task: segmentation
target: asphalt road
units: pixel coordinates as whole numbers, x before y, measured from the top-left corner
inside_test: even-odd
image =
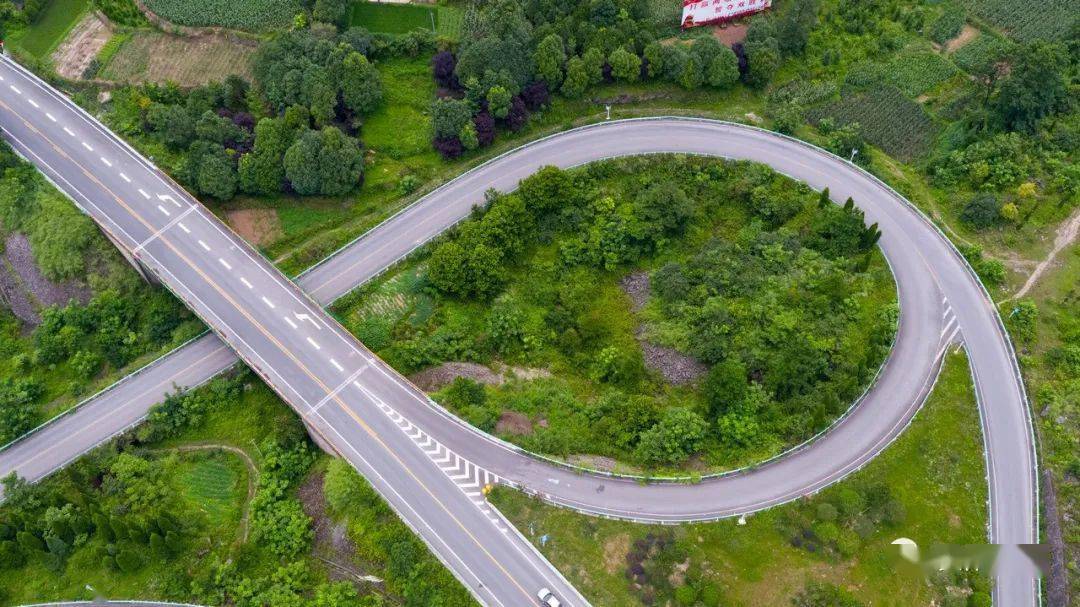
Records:
[[[435,449],[426,435],[391,409],[378,395],[387,374],[374,357],[317,305],[202,206],[67,100],[7,60],[0,62],[0,124],[9,141],[101,225],[119,245],[125,247],[208,324],[251,367],[336,451],[353,464],[482,604],[507,607],[535,603],[537,590],[549,586],[568,606],[588,603],[522,536],[487,504],[480,489],[495,478],[445,449]]]
[[[643,485],[634,481],[584,474],[541,461],[461,423],[356,344],[341,346],[335,362],[362,371],[357,395],[348,383],[338,397],[355,405],[326,401],[324,386],[286,373],[281,393],[307,405],[297,409],[320,418],[319,430],[346,428],[353,413],[368,419],[372,402],[391,422],[379,426],[379,434],[399,428],[437,468],[459,466],[450,484],[469,483],[476,475],[514,485],[556,503],[590,513],[636,520],[668,522],[711,519],[748,513],[816,491],[864,465],[902,431],[932,386],[944,348],[961,336],[969,352],[982,414],[988,454],[992,542],[1000,543],[1036,542],[1036,485],[1030,423],[1014,357],[990,301],[946,239],[904,201],[869,176],[840,159],[774,134],[736,125],[679,119],[613,122],[562,133],[511,152],[442,187],[304,275],[297,281],[320,305],[330,303],[466,215],[488,187],[511,191],[518,181],[547,163],[567,167],[611,156],[664,152],[680,152],[756,160],[820,189],[827,186],[837,201],[851,197],[883,231],[881,246],[894,271],[900,292],[901,320],[895,346],[874,387],[854,411],[818,441],[765,467],[695,485],[669,484]],[[140,418],[173,385],[194,386],[237,361],[220,340],[209,335],[179,350],[34,435],[0,453],[0,475],[13,470],[35,481]],[[252,354],[274,349],[273,339],[284,339],[304,366],[320,369],[320,378],[336,375],[319,362],[329,354],[299,340],[299,336],[321,338],[325,329],[343,344],[351,339],[321,316],[322,329],[299,330],[281,326],[280,314],[255,301],[248,313],[275,329],[270,336],[250,335],[259,347],[244,349],[249,335],[236,347],[277,389],[282,377]],[[187,258],[201,260],[204,271],[221,278],[218,286],[234,300],[249,301],[236,273],[214,267],[212,252],[186,246]],[[1001,576],[995,597],[1000,605],[1034,605],[1034,586],[1021,576]],[[314,307],[277,278],[260,278],[256,289],[300,307],[316,319]],[[244,245],[227,232],[224,243],[235,268],[259,267],[261,276],[272,277],[277,274],[261,259],[234,260]],[[0,100],[23,112],[27,103],[3,85]],[[231,323],[249,327],[254,323],[218,304]],[[154,240],[145,250],[167,257],[170,253]],[[165,233],[183,247],[186,241],[172,228]],[[98,165],[94,171],[104,181],[109,168]],[[4,108],[2,123],[7,131],[11,110]],[[7,78],[12,69],[5,64],[0,72]],[[482,462],[483,472],[467,462]],[[207,213],[192,211],[205,222]]]

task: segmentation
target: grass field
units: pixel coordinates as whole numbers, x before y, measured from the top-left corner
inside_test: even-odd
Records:
[[[87,0],[52,0],[47,7],[34,23],[17,34],[13,42],[20,47],[36,57],[41,58],[47,57],[59,44],[80,19],[88,8],[89,4]]]
[[[743,527],[731,520],[667,528],[596,519],[545,505],[506,488],[496,490],[493,501],[527,537],[537,544],[539,536],[548,535],[547,546],[537,547],[596,605],[675,604],[668,595],[656,594],[654,603],[646,603],[628,580],[627,555],[636,542],[671,533],[676,561],[686,576],[721,589],[724,605],[789,605],[791,596],[809,580],[823,580],[842,585],[869,605],[917,605],[940,604],[940,589],[898,575],[885,554],[889,542],[901,535],[920,543],[978,543],[985,542],[986,490],[979,420],[966,359],[962,354],[950,356],[932,396],[906,432],[868,467],[814,497],[753,515]],[[797,520],[850,489],[875,483],[887,484],[907,512],[905,522],[885,528],[877,527],[848,558],[794,547],[785,531],[793,519]],[[667,574],[663,569],[651,573],[656,577]]]
[[[174,476],[174,486],[182,497],[193,509],[204,513],[212,527],[226,531],[236,530],[240,519],[242,505],[246,499],[247,491],[247,471],[238,455],[225,452],[215,452],[203,453],[197,452],[189,455],[178,464]]]
[[[260,31],[287,26],[302,8],[300,0],[146,0],[145,4],[155,14],[173,23],[188,26],[215,26],[252,31]]]
[[[418,28],[431,30],[433,27],[438,31],[439,22],[446,9],[430,6],[391,4],[384,4],[365,2],[360,2],[353,5],[350,20],[350,25],[363,27],[373,32],[381,32],[398,34],[408,32]]]
[[[122,82],[175,82],[183,86],[193,86],[221,80],[231,74],[237,74],[250,79],[250,61],[255,47],[234,42],[222,37],[205,37],[193,38],[176,36],[156,31],[135,31],[114,51],[111,59],[100,72],[101,78]]]

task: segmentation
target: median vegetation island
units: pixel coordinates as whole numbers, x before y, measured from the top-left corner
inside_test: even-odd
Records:
[[[879,233],[850,202],[842,207],[760,165],[674,156],[620,159],[569,171],[548,167],[522,182],[516,194],[489,193],[487,205],[424,254],[335,307],[348,328],[389,363],[435,393],[436,399],[481,429],[543,454],[621,470],[709,472],[753,463],[812,436],[841,415],[868,384],[889,351],[897,316],[894,283],[876,245]]]
[[[188,394],[170,398],[151,413],[147,422],[35,486],[10,478],[4,481],[5,500],[0,506],[0,603],[8,606],[55,600],[133,597],[211,605],[354,607],[401,605],[461,607],[475,604],[464,590],[348,463],[316,452],[296,415],[248,372],[214,381]]]
[[[797,607],[860,607],[874,605],[948,605],[982,607],[990,605],[988,579],[954,572],[932,576],[928,581],[903,574],[890,557],[892,541],[903,536],[924,547],[932,543],[984,543],[987,518],[985,472],[977,406],[965,356],[950,354],[932,394],[905,433],[862,470],[810,497],[748,516],[742,525],[733,520],[669,527],[651,526],[594,518],[547,505],[510,489],[498,488],[491,501],[595,604],[630,606],[667,605],[716,607],[720,606],[793,605]]]
[[[105,387],[132,368],[200,333],[203,325],[166,291],[150,287],[127,263],[88,218],[29,165],[17,157],[6,143],[0,143],[0,237],[4,246],[0,253],[0,298],[5,304],[0,311],[0,444],[5,444],[98,389]]]

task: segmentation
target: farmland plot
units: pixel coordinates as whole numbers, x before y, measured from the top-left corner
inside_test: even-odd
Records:
[[[176,24],[195,27],[214,26],[253,31],[258,31],[287,26],[296,14],[302,10],[300,0],[145,0],[145,4],[152,12],[165,19]]]
[[[182,37],[154,31],[136,31],[123,43],[99,74],[102,78],[119,82],[175,82],[183,86],[193,86],[224,79],[228,75],[236,74],[250,79],[250,60],[255,48],[251,45],[239,44],[223,36]]]
[[[1018,2],[1014,0],[962,0],[962,3],[969,12],[997,27],[1014,39],[1024,42],[1037,39],[1059,40],[1064,38],[1072,24],[1078,18],[1077,4],[1075,0],[1047,0],[1037,3]]]
[[[888,86],[879,86],[863,94],[843,98],[838,102],[808,111],[808,117],[815,123],[824,118],[832,118],[838,125],[859,122],[866,140],[902,161],[909,162],[926,153],[932,144],[937,132],[937,126],[920,104],[906,97],[898,89]]]
[[[929,49],[907,49],[886,65],[886,81],[902,91],[910,97],[916,97],[960,73],[959,69],[947,59]]]
[[[983,33],[951,55],[953,62],[962,69],[969,72],[977,71],[981,66],[1003,59],[1011,51],[1015,44],[1006,39]]]

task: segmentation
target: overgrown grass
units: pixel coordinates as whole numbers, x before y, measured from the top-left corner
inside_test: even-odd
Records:
[[[51,0],[38,19],[27,28],[19,32],[13,42],[32,55],[40,59],[46,58],[54,51],[71,29],[75,26],[85,13],[89,6],[88,0]]]
[[[978,414],[965,355],[950,355],[932,395],[907,431],[864,469],[813,497],[756,514],[742,527],[732,520],[664,528],[592,518],[543,504],[510,489],[498,488],[492,502],[596,605],[623,605],[666,604],[672,594],[657,593],[654,603],[646,603],[627,577],[627,556],[636,542],[670,533],[675,543],[672,550],[686,559],[649,572],[654,579],[674,574],[676,564],[687,573],[676,576],[721,589],[725,605],[784,605],[809,580],[822,580],[840,584],[870,605],[928,605],[949,592],[941,586],[899,576],[886,556],[890,542],[901,535],[920,543],[985,543],[987,489]],[[815,517],[819,504],[840,500],[844,492],[877,484],[886,485],[907,513],[903,523],[877,525],[848,558],[827,550],[814,552],[792,546],[792,523]],[[540,536],[547,536],[547,544],[540,546]]]
[[[430,6],[402,4],[386,4],[370,2],[358,2],[353,5],[349,21],[351,25],[363,27],[373,32],[382,32],[396,34],[406,33],[415,29],[438,30],[439,21],[446,9]]]

